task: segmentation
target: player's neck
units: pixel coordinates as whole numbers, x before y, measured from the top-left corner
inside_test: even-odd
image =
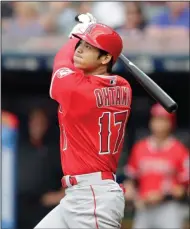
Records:
[[[156,146],[158,147],[162,147],[164,145],[170,140],[170,136],[152,136],[151,138]]]
[[[106,69],[105,66],[101,66],[96,69],[90,70],[88,71],[89,70],[84,71],[85,75],[109,75],[109,74]]]
[[[35,146],[36,147],[40,147],[44,144],[43,143],[41,139],[36,139],[31,137],[30,140],[31,144]]]

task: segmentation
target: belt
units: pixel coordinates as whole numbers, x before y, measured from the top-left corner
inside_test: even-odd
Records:
[[[116,181],[116,175],[111,172],[97,172],[95,173],[86,174],[80,175],[75,175],[73,176],[69,175],[63,176],[63,178],[61,180],[62,186],[63,188],[67,188],[81,183],[82,184],[96,184],[100,181],[105,180],[111,180]]]

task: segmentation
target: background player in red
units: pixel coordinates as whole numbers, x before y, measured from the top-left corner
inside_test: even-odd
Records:
[[[121,52],[123,46],[121,38],[114,30],[105,25],[96,23],[95,18],[89,14],[78,16],[81,23],[76,26],[71,33],[69,41],[61,49],[57,54],[54,61],[53,73],[50,91],[50,96],[59,103],[59,117],[61,149],[61,160],[64,176],[62,180],[63,187],[66,188],[66,196],[61,200],[60,204],[39,223],[35,228],[116,228],[120,228],[125,204],[123,191],[117,183],[115,174],[123,143],[126,124],[130,113],[131,100],[132,94],[129,83],[123,78],[117,75],[111,74],[111,69]]]
[[[139,228],[174,228],[178,229],[182,228],[184,217],[182,206],[179,201],[185,193],[189,182],[189,153],[185,146],[172,136],[172,131],[175,126],[176,118],[175,114],[169,114],[161,105],[157,104],[151,108],[151,117],[149,125],[151,133],[151,135],[135,144],[133,148],[128,162],[126,166],[126,174],[128,178],[125,184],[127,190],[126,195],[126,199],[134,202],[137,209],[133,227],[134,229]],[[137,186],[135,185],[137,181]]]

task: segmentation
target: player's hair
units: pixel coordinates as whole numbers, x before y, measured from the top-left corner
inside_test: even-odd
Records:
[[[107,67],[107,71],[108,73],[112,73],[113,60],[113,56],[109,62],[108,61]],[[103,50],[99,49],[100,54],[99,54],[98,58],[99,58],[104,55],[108,55],[109,53]]]
[[[81,40],[79,40],[76,45],[75,47],[75,51],[77,49],[80,44]]]

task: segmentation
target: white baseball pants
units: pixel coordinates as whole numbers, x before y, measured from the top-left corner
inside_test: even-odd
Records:
[[[51,228],[74,229],[78,228],[83,229],[88,229],[92,228],[97,229],[119,229],[121,226],[121,222],[124,215],[124,211],[125,203],[123,191],[120,187],[115,181],[111,180],[101,180],[100,175],[97,173],[92,175],[88,174],[88,178],[86,178],[86,175],[82,175],[84,179],[80,176],[81,182],[74,186],[70,187],[66,189],[66,196],[61,200],[60,204],[56,207],[47,215],[42,220],[35,228]]]

